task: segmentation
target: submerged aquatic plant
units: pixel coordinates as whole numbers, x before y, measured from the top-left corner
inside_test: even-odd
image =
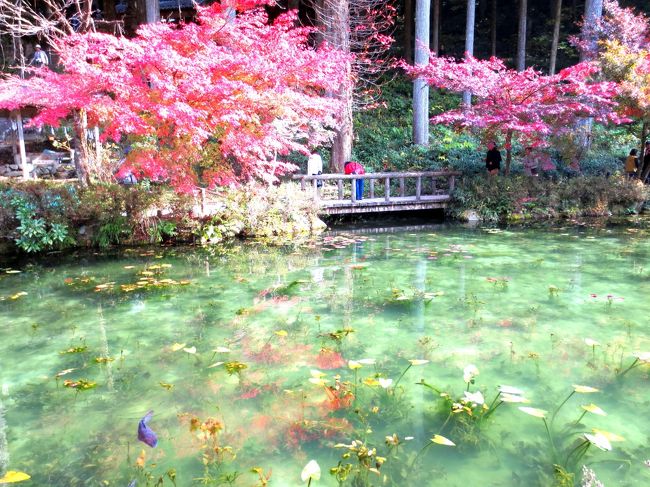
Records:
[[[633,361],[631,365],[624,370],[618,373],[616,377],[622,377],[634,368],[639,366],[643,364],[650,364],[650,352],[641,352],[637,351],[632,354],[635,360]]]
[[[379,476],[381,467],[386,461],[386,457],[377,455],[377,449],[373,447],[369,447],[364,441],[358,440],[354,440],[349,444],[341,443],[334,445],[334,448],[340,448],[345,450],[338,463],[335,467],[330,468],[330,474],[335,476],[336,479],[340,484],[344,482],[351,476],[353,476],[353,484],[360,486],[372,485],[369,482],[369,474],[372,473]],[[354,463],[347,462],[351,459],[356,460]]]

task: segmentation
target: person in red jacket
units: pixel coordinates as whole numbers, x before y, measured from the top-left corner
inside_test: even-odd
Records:
[[[357,174],[361,175],[365,174],[365,170],[363,166],[359,163],[355,161],[347,161],[344,166],[344,174]],[[355,181],[356,185],[354,186],[356,189],[356,200],[362,200],[363,195],[364,183],[364,179],[356,179]]]

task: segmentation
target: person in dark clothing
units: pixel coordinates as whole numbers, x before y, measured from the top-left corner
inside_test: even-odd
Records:
[[[502,160],[501,154],[497,147],[496,143],[494,141],[490,141],[487,145],[488,151],[485,158],[486,168],[489,175],[495,175],[499,173],[500,168],[500,164]]]
[[[344,174],[357,174],[361,175],[365,174],[365,170],[363,166],[359,163],[355,161],[347,161],[344,166]],[[362,200],[363,195],[364,183],[364,179],[356,179],[355,182],[356,183],[355,188],[356,189],[355,198],[357,200]]]
[[[640,178],[646,169],[650,166],[650,140],[649,140],[645,142],[645,147],[643,157],[643,163],[640,168],[638,173]]]

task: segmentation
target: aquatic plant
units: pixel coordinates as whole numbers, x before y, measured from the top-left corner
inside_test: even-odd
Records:
[[[386,457],[378,456],[376,447],[370,447],[364,441],[358,440],[354,440],[349,444],[339,443],[333,446],[336,448],[344,449],[341,459],[335,467],[330,468],[330,474],[334,476],[341,486],[351,475],[353,480],[353,484],[360,487],[371,485],[369,481],[369,474],[372,473],[379,476],[381,467],[387,461]],[[350,458],[356,462],[349,462]]]
[[[302,482],[307,482],[307,487],[310,487],[312,480],[320,480],[321,474],[321,470],[319,464],[314,460],[310,460],[303,469],[301,473],[301,478]]]
[[[634,368],[644,364],[650,364],[650,352],[641,352],[637,351],[632,354],[634,361],[626,369],[622,371],[617,373],[617,377],[621,378],[631,370]]]

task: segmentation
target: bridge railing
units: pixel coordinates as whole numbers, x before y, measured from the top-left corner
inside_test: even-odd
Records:
[[[387,203],[391,203],[406,199],[413,201],[420,201],[442,195],[448,195],[455,189],[455,178],[461,175],[461,172],[453,171],[425,171],[421,172],[392,172],[370,173],[362,175],[329,174],[313,175],[293,175],[292,179],[300,181],[302,190],[311,190],[315,201],[319,201],[323,204],[348,201],[357,204],[356,184],[353,182],[360,178],[367,182],[363,197],[372,200],[382,199]]]

